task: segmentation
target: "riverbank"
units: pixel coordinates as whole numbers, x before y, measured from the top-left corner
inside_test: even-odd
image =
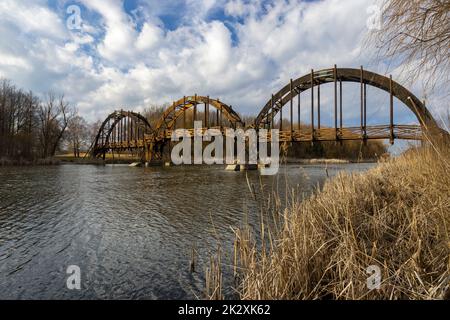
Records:
[[[411,150],[399,158],[390,160],[363,174],[341,174],[324,184],[324,188],[302,203],[294,203],[280,214],[280,230],[267,230],[262,234],[264,246],[257,246],[249,226],[236,231],[235,254],[236,270],[240,270],[238,291],[242,299],[438,299],[449,298],[448,276],[450,272],[449,248],[450,202],[450,149],[449,145]],[[378,269],[382,280],[378,289],[369,290],[367,282],[376,278],[371,272]],[[209,269],[209,294],[214,298],[214,278],[221,279]]]
[[[108,158],[104,160],[103,159],[81,158],[76,158],[72,156],[56,156],[53,158],[40,159],[32,160],[27,160],[23,159],[13,160],[5,158],[0,158],[0,167],[5,166],[46,166],[66,164],[92,165],[118,164],[130,164],[140,160],[128,158],[118,158],[116,159]]]
[[[136,161],[138,160],[126,159],[105,159],[105,160],[98,158],[86,158],[64,157],[58,157],[62,164],[68,164],[89,165],[95,165],[116,164],[130,164]]]
[[[137,158],[127,155],[120,157],[113,158],[110,156],[103,160],[99,158],[94,159],[87,157],[82,156],[77,158],[72,155],[58,155],[57,158],[59,160],[63,163],[84,164],[130,164],[141,161],[141,159]],[[320,158],[314,159],[308,159],[292,158],[290,157],[286,159],[285,163],[290,164],[306,164],[304,165],[313,164],[337,164],[360,163],[375,163],[378,161],[375,159],[364,159],[360,161],[353,161],[345,159],[324,159]]]
[[[346,164],[351,162],[349,160],[341,159],[305,159],[291,158],[287,158],[285,163],[292,164]]]
[[[46,165],[44,166],[53,165],[58,165],[62,163],[59,159],[51,158],[50,158],[31,160],[20,159],[14,160],[6,158],[0,158],[0,167],[5,166],[21,166]]]
[[[286,163],[291,164],[339,164],[360,163],[372,163],[383,162],[387,160],[388,158],[389,157],[385,156],[378,159],[362,159],[358,160],[340,159],[336,159],[316,158],[310,159],[292,158],[290,157],[286,159]]]

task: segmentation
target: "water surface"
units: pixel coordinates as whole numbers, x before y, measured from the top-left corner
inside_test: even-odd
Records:
[[[261,205],[275,191],[284,202],[287,188],[289,195],[293,189],[298,194],[306,194],[340,171],[360,171],[372,167],[372,164],[344,164],[340,165],[289,165],[282,168],[276,177],[260,177],[256,171],[248,172],[248,181],[245,172],[230,172],[216,166],[133,168],[122,165],[92,166],[88,165],[66,165],[50,167],[0,167],[0,299],[180,299],[202,297],[204,285],[204,269],[210,255],[221,245],[224,252],[231,252],[234,238],[232,230],[247,220],[252,224],[257,224]],[[66,270],[69,265],[78,265],[81,270],[82,290],[69,290],[66,286]],[[190,264],[192,247],[196,247],[196,272],[190,272]],[[248,184],[252,185],[257,193],[255,197],[250,193]]]

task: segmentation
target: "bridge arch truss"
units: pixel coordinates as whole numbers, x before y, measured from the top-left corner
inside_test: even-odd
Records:
[[[170,137],[172,131],[177,128],[178,118],[183,121],[181,128],[193,128],[193,121],[202,121],[202,127],[207,128],[213,127],[220,128],[227,127],[235,129],[244,125],[240,117],[232,108],[232,107],[222,102],[218,99],[212,99],[208,96],[201,96],[196,95],[192,96],[186,96],[172,103],[164,112],[155,126],[156,138],[158,139],[162,139]],[[204,110],[202,118],[198,117],[199,109],[198,111],[199,105],[203,105],[203,110]],[[191,119],[192,120],[188,121],[188,110],[192,110]],[[215,109],[215,114],[211,117],[210,108]]]
[[[138,113],[131,111],[118,110],[111,113],[103,122],[99,129],[94,141],[91,154],[94,157],[104,156],[109,150],[139,150],[144,151],[145,147],[145,136],[150,135],[154,132],[149,122],[145,117]]]
[[[271,98],[264,106],[254,121],[255,128],[274,128],[274,119],[278,112],[283,120],[283,108],[290,107],[290,128],[284,128],[281,120],[280,125],[280,140],[295,141],[325,141],[379,139],[388,139],[392,142],[396,139],[420,140],[424,131],[431,128],[437,128],[437,125],[431,114],[420,100],[407,89],[388,77],[383,76],[363,69],[340,68],[336,67],[317,71],[311,70],[310,74],[305,75],[290,82],[275,94]],[[390,94],[389,116],[391,122],[387,125],[367,126],[367,93],[366,86],[373,86]],[[361,121],[359,127],[350,127],[344,128],[342,122],[342,82],[360,83],[361,96],[360,109]],[[320,111],[320,86],[329,83],[334,83],[334,128],[326,128],[321,126]],[[394,97],[398,99],[410,109],[418,120],[419,125],[394,125]],[[310,127],[302,129],[300,116],[301,112],[301,94],[310,89],[311,107]],[[297,105],[297,119],[293,120],[294,100],[297,96]],[[293,125],[296,120],[298,125]]]

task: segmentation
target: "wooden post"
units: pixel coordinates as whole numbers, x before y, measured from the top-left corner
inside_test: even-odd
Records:
[[[186,96],[184,96],[183,99],[183,128],[186,129]]]
[[[135,130],[135,136],[134,134],[136,145],[137,143],[137,142],[139,139],[139,125],[140,119],[138,118],[136,123],[135,124],[134,128]]]
[[[195,94],[194,99],[194,121],[197,121],[197,94]],[[194,123],[192,123],[192,128],[194,128]]]
[[[290,80],[290,125],[291,135],[291,139],[292,141],[293,124],[293,82],[291,78]]]
[[[123,133],[123,138],[124,142],[127,142],[128,141],[127,137],[128,125],[128,118],[126,115],[124,118],[123,130],[124,128]]]
[[[301,126],[301,101],[300,88],[297,90],[299,91],[298,94],[298,129],[300,132]]]
[[[312,140],[314,140],[314,71],[315,70],[311,69],[311,132]]]
[[[363,134],[363,107],[364,101],[363,82],[363,68],[361,65],[360,74],[360,124],[361,134]]]
[[[101,134],[102,147],[103,145],[104,147],[105,143],[104,129],[104,127]],[[109,126],[109,119],[108,121],[108,128]]]
[[[142,129],[141,131],[141,126],[138,126],[138,134],[137,135],[138,139],[141,139],[141,133]],[[139,125],[141,121],[139,119]],[[140,113],[139,114],[140,116]]]
[[[128,111],[127,114],[127,139],[128,147],[130,147],[130,126],[131,128],[130,122],[131,118],[130,115],[130,111]]]
[[[283,126],[282,122],[283,118],[282,107],[281,105],[280,112],[280,128],[279,128],[281,132],[283,130]]]
[[[209,95],[207,98],[207,102],[205,103],[205,107],[204,109],[205,113],[204,115],[205,127],[209,128],[208,120],[209,122]]]
[[[130,141],[135,139],[133,139],[134,137],[134,120],[133,122],[130,116]],[[131,112],[130,113],[131,115]]]
[[[393,109],[394,105],[393,84],[392,75],[390,75],[390,80],[389,84],[390,92],[390,143],[393,144],[394,142],[394,118],[394,113]]]
[[[273,130],[274,124],[274,96],[272,93],[271,104],[271,127]]]
[[[119,125],[120,131],[118,132],[120,132],[119,136],[119,140],[120,146],[123,140],[123,119],[122,117],[119,121],[120,127]],[[122,109],[121,114],[123,111]]]
[[[335,129],[336,141],[338,138],[338,129],[337,110],[337,67],[338,66],[334,65],[334,115],[335,125]]]
[[[343,109],[342,111],[343,105],[343,94],[342,85],[342,81],[341,78],[339,82],[340,84],[340,92],[339,96],[340,102],[340,117],[339,115],[340,123],[340,129],[342,133],[343,125]]]
[[[367,94],[366,83],[364,83],[364,109],[363,111],[364,115],[364,119],[363,123],[364,127],[364,136],[366,139],[367,135],[367,115],[366,117],[367,111]]]
[[[220,112],[219,116],[219,120],[218,124],[222,130],[223,124],[223,106],[218,98],[217,100],[216,98],[218,105],[219,103],[220,109],[219,107]]]
[[[321,105],[320,96],[320,82],[317,87],[318,89],[318,96],[317,100],[318,106],[318,129],[320,132],[321,124],[321,114],[320,109]]]
[[[112,142],[114,145],[115,142],[116,126],[113,126],[112,133]]]
[[[119,120],[117,127],[116,133],[117,135],[116,143],[117,145],[120,141],[120,132],[121,120]]]
[[[175,102],[174,100],[172,104],[173,110],[173,118],[174,116],[173,123],[173,130],[176,130],[177,128],[177,122],[178,118],[176,118]]]
[[[216,109],[216,126],[219,127],[219,111],[221,107],[220,107]]]

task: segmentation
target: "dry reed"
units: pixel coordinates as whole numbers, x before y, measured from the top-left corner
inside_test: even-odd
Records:
[[[450,148],[448,143],[438,147],[434,144],[411,150],[398,158],[390,160],[365,173],[353,174],[343,173],[325,183],[323,190],[317,192],[303,202],[294,202],[281,213],[281,226],[279,230],[261,228],[262,245],[257,243],[247,227],[237,230],[234,255],[240,281],[238,291],[241,299],[449,299],[450,244],[448,228],[450,221]],[[369,275],[367,268],[373,264],[381,269],[381,283],[379,289],[368,289],[367,282]],[[213,291],[220,292],[220,285],[216,283]],[[210,295],[209,298],[220,298],[221,295]],[[213,277],[221,280],[220,274]],[[213,281],[209,279],[209,288]]]

